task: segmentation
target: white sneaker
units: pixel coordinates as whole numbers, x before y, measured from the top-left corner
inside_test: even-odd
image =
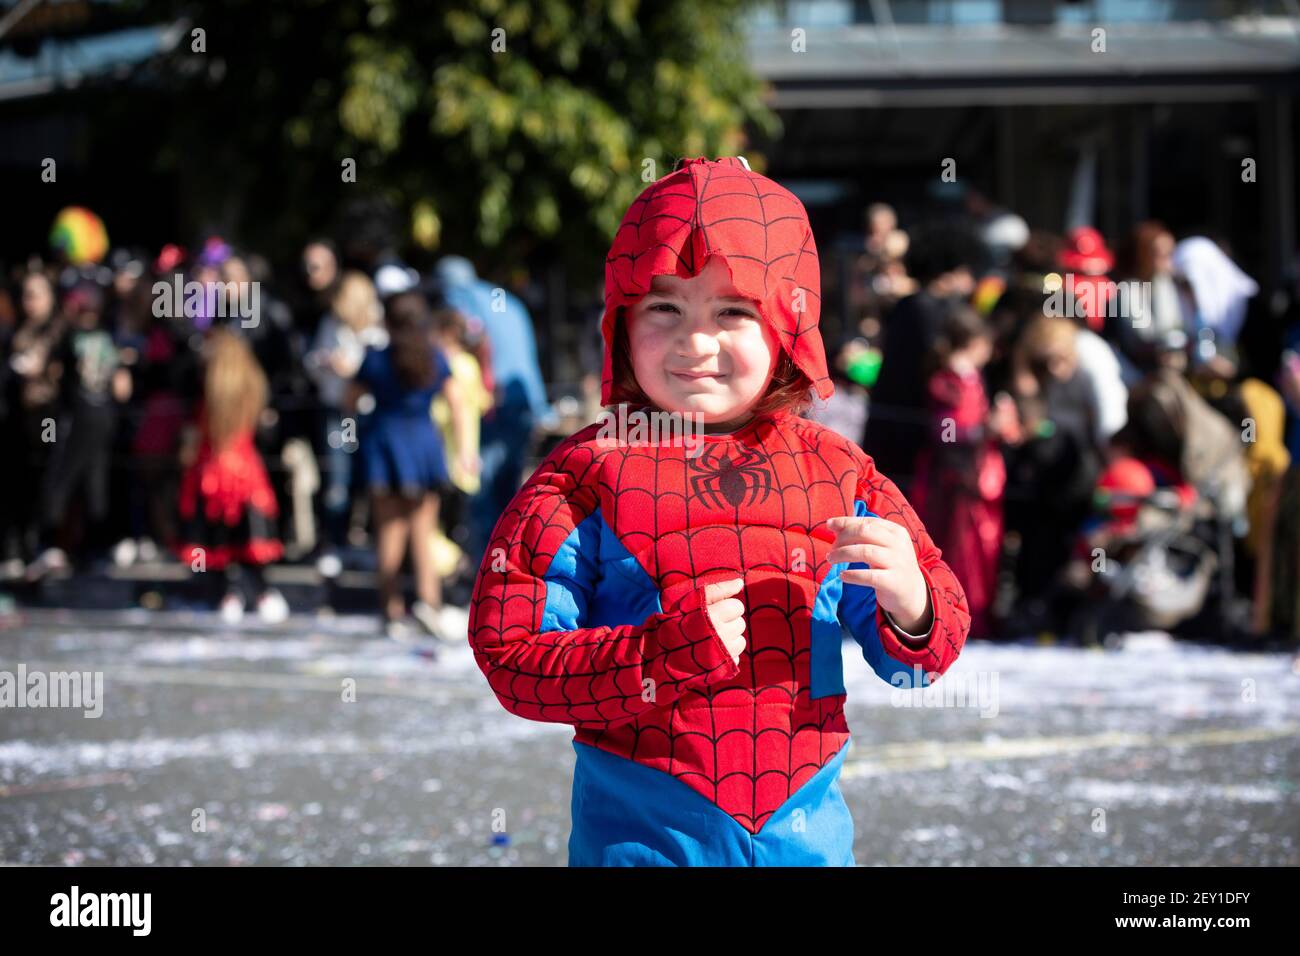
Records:
[[[400,643],[411,643],[415,638],[414,630],[404,620],[396,619],[385,622],[385,633],[387,637]]]
[[[319,574],[324,578],[331,579],[336,577],[342,572],[342,561],[336,553],[332,552],[326,552],[319,556],[316,562],[316,568]]]
[[[441,629],[439,612],[430,605],[422,601],[415,601],[411,608],[411,614],[427,634],[440,640],[444,640]]]
[[[279,624],[287,620],[289,616],[289,608],[286,601],[278,590],[269,587],[259,598],[257,604],[257,613],[264,623]]]
[[[112,558],[114,565],[120,568],[128,567],[134,563],[138,556],[138,548],[136,542],[129,538],[123,538],[113,549]]]
[[[53,547],[46,550],[34,561],[28,566],[26,577],[30,580],[37,580],[49,572],[66,569],[67,561],[65,553],[57,547]]]
[[[245,603],[242,596],[234,592],[226,594],[220,605],[219,610],[222,621],[229,625],[237,625],[242,621],[245,610]]]
[[[159,554],[158,548],[153,540],[149,538],[143,538],[138,541],[137,559],[142,562],[147,563],[151,563],[158,560]]]

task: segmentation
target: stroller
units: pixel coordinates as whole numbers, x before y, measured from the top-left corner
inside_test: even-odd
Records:
[[[1174,370],[1160,370],[1134,389],[1129,402],[1130,424],[1118,439],[1139,455],[1114,462],[1100,480],[1095,500],[1101,518],[1084,531],[1068,578],[1079,595],[1069,631],[1085,645],[1096,645],[1117,632],[1144,630],[1178,631],[1197,636],[1235,637],[1248,631],[1249,602],[1236,596],[1234,554],[1237,540],[1244,532],[1246,494],[1250,485],[1240,439],[1229,421],[1203,401],[1187,381]]]

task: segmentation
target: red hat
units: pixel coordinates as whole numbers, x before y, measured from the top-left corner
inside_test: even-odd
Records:
[[[1113,461],[1100,476],[1096,486],[1099,491],[1119,495],[1121,499],[1110,506],[1111,518],[1122,528],[1131,528],[1136,520],[1140,505],[1136,499],[1148,497],[1155,491],[1156,485],[1152,471],[1145,463],[1133,457],[1122,457]]]
[[[1065,245],[1058,254],[1058,264],[1066,271],[1097,275],[1109,272],[1115,263],[1113,253],[1108,249],[1100,232],[1093,227],[1083,226],[1070,231]]]
[[[811,381],[823,400],[834,392],[818,327],[820,308],[820,273],[815,243],[805,209],[795,195],[768,178],[752,172],[743,158],[703,159],[683,159],[673,172],[652,184],[629,206],[606,259],[605,306],[601,329],[605,345],[602,378],[602,405],[615,404],[628,396],[613,393],[613,352],[615,324],[619,309],[636,302],[648,292],[654,275],[695,276],[710,256],[719,256],[727,263],[735,289],[758,303],[760,313],[774,330],[782,347]]]

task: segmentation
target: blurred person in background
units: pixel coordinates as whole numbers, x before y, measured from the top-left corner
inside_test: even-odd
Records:
[[[992,330],[984,319],[969,305],[951,302],[928,363],[929,441],[918,453],[916,479],[911,494],[912,504],[966,592],[972,619],[971,637],[993,637],[992,609],[997,588],[1003,529],[1003,498],[1006,476],[1000,438],[1015,435],[1018,422],[1013,401],[1005,393],[991,411],[981,372],[992,354]]]
[[[178,476],[176,467],[182,432],[191,413],[191,398],[201,390],[200,337],[183,313],[173,315],[155,315],[151,307],[145,317],[145,332],[134,344],[134,356],[123,346],[124,360],[132,375],[132,405],[134,421],[129,438],[130,511],[130,536],[119,543],[113,559],[121,565],[157,559],[160,546],[169,547],[177,539],[176,500]],[[155,261],[152,272],[162,281],[169,281],[184,259],[176,246],[165,247]],[[137,291],[148,292],[153,283],[141,281]]]
[[[551,415],[538,359],[532,320],[522,302],[508,291],[479,279],[471,262],[459,256],[446,256],[437,263],[435,274],[444,302],[469,318],[481,322],[490,346],[494,392],[493,408],[483,419],[480,439],[481,489],[470,502],[470,558],[476,565],[482,560],[488,537],[499,517],[522,483],[536,425]]]
[[[890,474],[906,495],[909,491],[917,454],[926,439],[924,424],[928,421],[925,364],[926,357],[939,337],[945,320],[945,299],[967,299],[974,289],[981,247],[971,231],[958,223],[934,223],[913,232],[905,261],[908,273],[921,285],[919,291],[899,301],[884,321],[882,365],[871,395],[865,432],[861,445],[883,472]]]
[[[1089,380],[1080,370],[1076,348],[1077,327],[1069,318],[1039,315],[1027,320],[1012,360],[1014,394],[1023,424],[1023,441],[1007,450],[1006,526],[1015,538],[1014,569],[1021,606],[1020,623],[1028,630],[1054,630],[1063,623],[1065,610],[1057,604],[1059,582],[1077,532],[1091,512],[1093,490],[1102,467],[1103,455],[1096,439],[1098,431],[1094,419],[1096,403]]]
[[[208,335],[203,347],[204,364],[202,394],[194,426],[187,432],[181,454],[183,468],[178,502],[182,536],[176,552],[194,572],[203,574],[213,603],[222,592],[218,605],[222,619],[231,625],[241,622],[249,598],[255,601],[259,617],[268,624],[287,620],[289,609],[281,593],[266,583],[265,567],[282,557],[283,547],[276,528],[280,508],[255,442],[256,432],[267,406],[269,391],[266,377],[247,343],[228,328],[216,328]]]
[[[326,578],[336,577],[342,570],[340,552],[346,544],[352,507],[353,457],[359,446],[358,422],[355,416],[345,423],[344,407],[348,383],[357,374],[368,347],[382,349],[388,344],[388,334],[383,322],[383,311],[373,283],[363,272],[352,270],[345,273],[334,287],[330,308],[320,323],[312,346],[305,359],[306,373],[316,382],[321,408],[319,428],[326,468],[322,498],[325,535],[316,568]]]
[[[315,332],[331,309],[331,305],[340,277],[338,258],[334,245],[327,239],[318,238],[310,241],[303,247],[300,259],[301,276],[303,288],[300,292],[296,320],[298,328],[310,334]]]
[[[465,504],[481,489],[478,470],[466,470],[462,462],[478,463],[481,419],[492,406],[492,394],[485,386],[480,365],[474,353],[469,324],[464,315],[453,309],[443,308],[433,315],[434,340],[447,358],[452,375],[463,398],[461,405],[462,425],[457,429],[451,420],[451,407],[444,393],[434,397],[431,411],[448,453],[449,484],[442,506],[442,527],[448,533],[437,532],[439,563],[445,577],[457,570],[470,573],[474,570],[465,558],[465,549],[468,545],[469,529],[464,526]],[[459,447],[458,436],[463,436],[467,446],[463,449]]]
[[[847,306],[853,313],[869,315],[879,320],[899,299],[916,291],[916,283],[908,275],[903,261],[909,245],[908,233],[898,227],[897,217],[893,208],[887,204],[877,202],[868,206],[865,214],[866,234],[861,243],[861,250],[851,264]]]
[[[345,399],[345,409],[355,409],[365,393],[372,397],[375,411],[360,443],[363,478],[372,495],[372,514],[375,525],[381,611],[388,636],[403,641],[413,636],[405,622],[407,605],[398,580],[403,561],[409,552],[414,573],[416,597],[410,613],[429,635],[441,639],[442,586],[433,557],[440,498],[449,480],[445,449],[430,414],[432,400],[445,391],[453,427],[459,429],[465,420],[462,397],[445,355],[433,345],[430,311],[422,293],[412,292],[396,296],[384,308],[389,340],[385,348],[368,347]],[[458,433],[455,444],[461,451],[460,468],[469,473],[477,469],[470,456],[468,437]]]
[[[110,489],[111,531],[117,543],[113,550],[113,561],[119,566],[129,565],[138,558],[141,543],[149,540],[142,511],[136,507],[139,481],[138,463],[132,454],[132,447],[141,419],[141,392],[136,387],[136,369],[148,342],[148,334],[153,321],[151,288],[143,279],[146,267],[143,255],[131,250],[117,248],[108,260],[113,274],[102,325],[111,334],[119,362],[131,379],[130,400],[121,408],[112,453],[113,463]],[[156,551],[147,556],[156,558]]]
[[[105,300],[101,289],[91,282],[79,282],[65,296],[63,307],[66,324],[62,335],[52,348],[48,360],[48,375],[58,388],[57,419],[48,470],[44,477],[41,511],[46,548],[29,569],[30,579],[67,566],[66,551],[83,544],[94,554],[107,547],[110,466],[118,415],[116,405],[129,399],[131,380],[108,331],[101,326]],[[80,502],[80,534],[75,536],[69,522],[73,502]]]
[[[1133,371],[1140,376],[1158,367],[1157,353],[1170,334],[1177,331],[1190,336],[1187,320],[1188,306],[1185,300],[1190,294],[1185,282],[1175,269],[1173,258],[1175,243],[1172,233],[1160,221],[1148,220],[1135,226],[1126,244],[1122,263],[1119,270],[1120,281],[1128,285],[1126,305],[1112,318],[1114,334],[1107,336],[1117,344],[1132,364]],[[1137,380],[1131,380],[1125,384],[1133,385]]]
[[[20,321],[10,340],[7,356],[7,402],[11,417],[7,433],[10,438],[14,465],[8,485],[12,509],[7,523],[9,540],[4,542],[10,570],[16,572],[20,561],[24,565],[37,555],[41,510],[31,505],[41,500],[41,490],[52,445],[41,437],[46,433],[46,421],[53,421],[58,387],[49,374],[48,361],[52,349],[62,335],[63,323],[58,313],[53,280],[38,266],[32,266],[23,274],[20,287]]]
[[[1070,230],[1058,255],[1058,263],[1061,269],[1064,288],[1073,293],[1075,300],[1068,315],[1081,317],[1086,328],[1100,335],[1105,328],[1107,311],[1113,288],[1109,273],[1114,266],[1114,256],[1099,231],[1088,225]]]
[[[1260,291],[1257,283],[1239,267],[1218,244],[1203,236],[1192,236],[1178,242],[1174,248],[1172,258],[1174,268],[1190,288],[1190,299],[1184,299],[1191,313],[1191,321],[1187,323],[1202,356],[1208,357],[1218,351],[1234,349],[1246,317],[1250,301]]]

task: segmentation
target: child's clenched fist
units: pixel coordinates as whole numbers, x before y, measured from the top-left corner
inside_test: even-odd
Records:
[[[832,517],[826,526],[837,535],[828,559],[833,563],[866,563],[870,568],[845,570],[841,575],[841,581],[873,587],[880,607],[889,613],[899,628],[913,635],[925,634],[932,624],[932,611],[928,587],[919,567],[917,557],[909,532],[903,526],[879,517]]]
[[[735,597],[744,587],[743,579],[737,578],[708,584],[704,590],[704,603],[710,620],[734,661],[738,664],[740,655],[746,647],[744,613],[745,607],[742,601]]]

